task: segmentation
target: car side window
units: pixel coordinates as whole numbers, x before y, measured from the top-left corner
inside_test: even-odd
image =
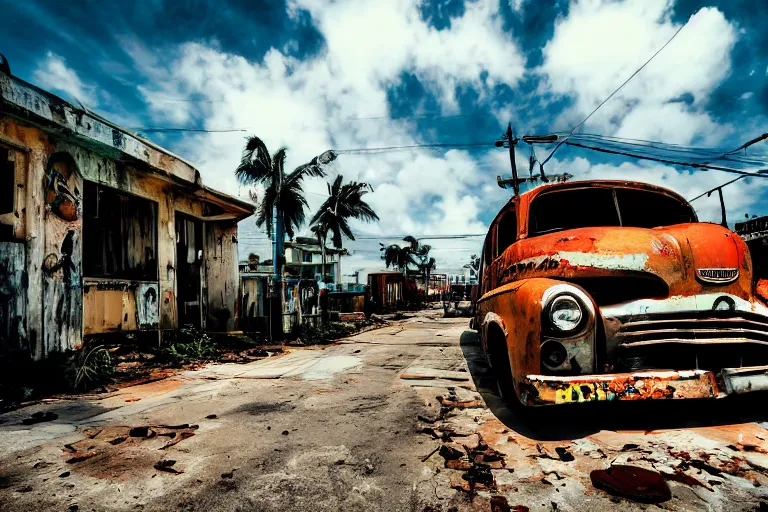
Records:
[[[497,224],[496,249],[494,257],[498,257],[511,245],[516,241],[517,235],[517,228],[516,209],[513,207],[506,211]]]
[[[483,256],[483,266],[489,265],[493,260],[495,256],[494,254],[495,240],[494,234],[495,230],[495,226],[492,226],[488,233],[485,240]]]

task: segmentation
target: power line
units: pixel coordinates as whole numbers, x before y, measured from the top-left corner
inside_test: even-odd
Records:
[[[491,147],[496,144],[489,142],[485,143],[477,142],[475,143],[441,143],[419,144],[396,146],[369,148],[332,149],[331,151],[336,154],[357,154],[380,153],[392,151],[396,151],[423,148],[452,148],[475,147]]]
[[[418,240],[438,240],[461,239],[480,237],[486,236],[486,233],[475,233],[471,234],[441,235],[427,235],[413,236]],[[355,241],[360,240],[379,240],[400,239],[400,240],[409,235],[403,234],[385,234],[377,236],[361,236],[355,237]],[[240,239],[265,239],[266,237],[255,235],[240,235]]]
[[[660,48],[641,66],[591,112],[579,123],[572,128],[568,136],[573,135],[576,129],[583,125],[590,118],[606,103],[625,86],[662,51],[673,41],[686,25],[684,23],[661,48]],[[566,137],[561,143],[557,145],[541,164],[542,166],[548,162],[559,148],[567,141],[568,137]]]
[[[349,121],[368,120],[389,120],[393,121],[415,119],[450,119],[459,118],[482,117],[495,117],[495,115],[491,113],[472,113],[468,114],[445,115],[437,114],[433,114],[410,116],[403,116],[399,117],[385,116],[361,117],[352,117],[345,119]]]
[[[138,128],[130,128],[131,130],[145,133],[168,132],[194,132],[217,133],[242,132],[247,132],[247,129],[229,129],[213,130],[193,128],[157,127],[142,127]]]
[[[669,164],[708,170],[716,170],[746,176],[752,176],[768,178],[768,174],[764,174],[768,169],[761,170],[753,173],[736,169],[705,164],[677,161],[666,159],[653,157],[648,155],[640,155],[628,152],[596,147],[578,143],[564,141],[564,143],[570,146],[578,147],[595,151],[631,157],[637,159],[654,161]]]

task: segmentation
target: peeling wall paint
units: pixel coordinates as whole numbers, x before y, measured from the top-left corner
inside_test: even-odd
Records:
[[[0,242],[0,343],[5,343],[7,348],[14,350],[28,348],[25,342],[27,337],[25,332],[26,326],[26,299],[27,277],[25,269],[25,247],[23,243],[5,242]]]
[[[42,359],[52,353],[81,347],[86,336],[105,332],[178,329],[175,216],[178,212],[202,221],[207,238],[202,305],[219,330],[233,330],[238,311],[237,240],[237,220],[253,214],[252,206],[203,186],[198,171],[186,162],[154,144],[117,127],[17,78],[0,73],[0,147],[15,167],[14,212],[0,214],[0,227],[9,239],[0,241],[0,348],[24,348],[34,359]],[[81,258],[95,236],[84,223],[83,212],[88,200],[84,186],[88,181],[154,202],[154,214],[142,217],[127,229],[120,228],[125,251],[121,256],[128,266],[140,266],[143,272],[142,276],[87,275]],[[147,252],[147,236],[157,239],[150,256]],[[216,221],[205,218],[215,212]]]

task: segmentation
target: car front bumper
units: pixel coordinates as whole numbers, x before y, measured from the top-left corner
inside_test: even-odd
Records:
[[[768,390],[768,366],[756,366],[724,369],[717,374],[704,370],[683,370],[679,371],[651,370],[628,373],[568,376],[527,375],[521,384],[521,400],[528,405],[554,405],[598,401],[664,399],[691,399],[716,398],[734,394]]]

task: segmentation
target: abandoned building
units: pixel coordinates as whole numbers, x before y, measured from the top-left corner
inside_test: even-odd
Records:
[[[341,283],[341,257],[347,253],[346,249],[326,248],[325,271],[322,270],[322,248],[317,239],[309,237],[296,237],[296,239],[285,243],[286,273],[307,279],[314,279],[322,282],[323,272],[330,283]]]
[[[163,334],[188,324],[214,331],[234,330],[238,309],[237,222],[253,213],[252,205],[206,187],[194,166],[155,144],[100,117],[84,107],[74,105],[0,70],[0,351],[24,350],[35,359],[81,346],[89,336],[120,332],[144,333],[162,338]]]

